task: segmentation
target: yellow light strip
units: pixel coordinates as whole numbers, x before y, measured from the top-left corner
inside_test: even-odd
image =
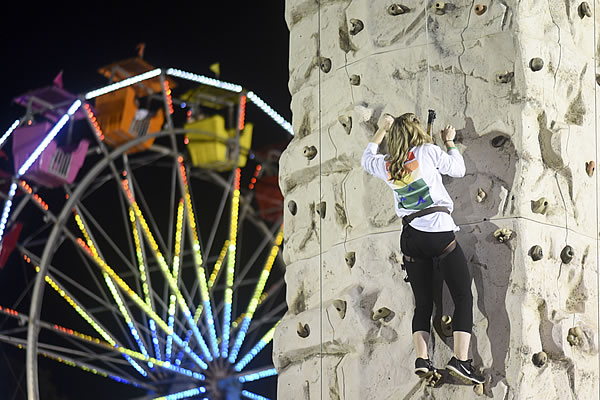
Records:
[[[127,179],[123,179],[122,184],[130,204],[134,209],[137,220],[140,222],[145,237],[149,243],[154,253],[164,277],[167,281],[172,292],[176,295],[178,303],[183,312],[184,316],[202,349],[204,356],[208,361],[212,361],[212,356],[197,326],[194,322],[191,312],[178,287],[176,281],[171,273],[163,255],[160,251],[157,243],[153,236],[151,231],[138,205],[133,196],[133,194],[129,188],[129,183]],[[164,329],[171,335],[173,330]]]

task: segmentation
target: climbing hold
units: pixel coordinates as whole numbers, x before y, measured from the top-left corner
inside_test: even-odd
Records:
[[[478,385],[474,385],[473,390],[477,396],[483,396],[484,392],[484,385],[482,384],[476,384]]]
[[[576,326],[569,329],[568,333],[567,340],[571,346],[581,346],[584,342],[584,337],[582,329],[580,327]]]
[[[586,171],[589,177],[592,177],[594,173],[595,169],[595,162],[593,161],[588,161],[590,162],[586,162],[585,167],[586,165]]]
[[[547,199],[545,197],[541,197],[541,198],[535,201],[531,200],[531,206],[532,212],[540,214],[545,214],[548,208],[549,203]]]
[[[569,245],[566,245],[561,252],[560,257],[563,263],[567,264],[571,262],[575,255],[574,249]]]
[[[530,248],[529,252],[529,256],[531,257],[533,261],[538,261],[542,259],[543,257],[543,252],[542,248],[538,245],[534,245],[534,246]]]
[[[347,305],[346,301],[337,299],[339,300],[334,300],[333,305],[334,307],[338,313],[341,319],[344,319],[346,314]]]
[[[532,361],[536,367],[542,367],[546,364],[548,357],[547,359],[547,355],[544,351],[540,351],[542,352],[535,353],[532,358]]]
[[[305,146],[303,150],[303,155],[309,160],[310,160],[314,159],[317,154],[317,150],[315,146]]]
[[[583,19],[585,16],[590,17],[592,17],[592,11],[590,6],[587,2],[583,2],[579,5],[578,10],[579,17]]]
[[[476,198],[476,201],[479,203],[483,202],[486,198],[487,197],[487,193],[481,188],[479,188],[478,191]]]
[[[316,211],[320,216],[323,220],[325,218],[326,212],[326,202],[323,201],[322,203],[321,201]]]
[[[309,336],[310,334],[310,329],[308,324],[304,324],[304,325],[300,322],[298,323],[297,332],[298,336],[302,337],[300,338],[305,338]]]
[[[496,81],[499,83],[507,83],[511,82],[514,76],[514,72],[504,71],[496,74]]]
[[[452,326],[452,320],[451,316],[447,315],[443,315],[441,318],[441,331],[443,335],[447,337],[451,337],[453,333]]]
[[[353,74],[355,75],[351,75],[349,79],[351,85],[357,86],[361,84],[360,83],[361,79],[359,75]]]
[[[324,73],[328,73],[331,69],[332,65],[331,59],[324,57],[320,57],[319,60],[319,64],[320,68]]]
[[[597,74],[596,77],[596,81],[599,86],[600,84],[600,74]]]
[[[296,215],[297,211],[297,205],[295,201],[292,200],[288,202],[288,208],[290,212],[292,215]]]
[[[354,250],[350,252],[347,252],[345,255],[345,261],[348,267],[352,268],[354,266],[356,259]]]
[[[350,21],[351,26],[349,32],[351,35],[355,35],[362,31],[364,29],[364,25],[362,21],[361,20],[352,18]]]
[[[511,239],[513,232],[513,231],[507,228],[501,228],[497,230],[496,230],[493,235],[498,241],[502,243],[506,242]]]
[[[343,126],[346,133],[347,134],[349,135],[351,133],[352,125],[352,119],[350,116],[344,115],[342,115],[338,117],[338,120],[342,126]]]
[[[439,1],[434,4],[434,10],[437,15],[441,15],[445,14],[446,10],[446,3],[444,2]]]
[[[482,4],[476,4],[474,8],[474,13],[475,11],[476,15],[480,16],[486,12],[487,10],[487,6]]]
[[[532,71],[536,72],[542,69],[544,65],[544,61],[540,58],[536,57],[531,59],[529,65]]]
[[[395,16],[407,13],[411,10],[407,6],[399,4],[391,4],[387,9],[388,14]]]
[[[492,147],[497,148],[504,146],[509,139],[507,136],[501,135],[497,135],[499,136],[494,137],[491,142]]]
[[[386,317],[387,318],[391,316],[393,317],[392,312],[392,311],[386,307],[383,307],[378,309],[373,313],[372,318],[375,321],[382,319],[386,320],[387,323]]]

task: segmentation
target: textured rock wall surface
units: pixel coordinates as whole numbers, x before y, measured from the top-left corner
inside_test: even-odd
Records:
[[[600,1],[590,2],[590,16],[577,0],[487,0],[480,3],[458,0],[436,11],[436,2],[428,2],[427,25],[424,1],[404,0],[408,12],[392,16],[388,10],[394,3],[384,0],[287,0],[286,15],[291,40],[289,85],[296,136],[280,159],[280,185],[285,196],[285,251],[288,312],[276,331],[273,357],[279,372],[279,399],[450,399],[474,396],[471,387],[450,379],[438,388],[423,387],[412,371],[415,356],[411,341],[412,293],[401,269],[399,244],[401,225],[393,210],[392,195],[384,183],[368,175],[360,168],[360,158],[382,112],[398,115],[411,110],[425,120],[429,108],[437,110],[436,133],[445,123],[455,125],[468,172],[464,178],[444,181],[455,202],[454,219],[461,228],[457,235],[469,261],[474,297],[474,332],[471,357],[489,379],[484,388],[487,398],[510,399],[598,399],[598,175],[588,176],[585,164],[597,155],[597,55],[594,21],[599,28]],[[444,366],[452,353],[452,339],[436,333],[432,337],[431,354],[436,365]],[[438,333],[441,314],[452,314],[453,307],[447,289],[439,284],[434,324]],[[513,231],[509,240],[501,242],[493,235],[501,227]],[[541,367],[533,364],[534,354],[545,351],[548,361]],[[569,261],[560,257],[566,245],[572,246],[575,256]],[[579,327],[577,342],[572,346],[567,337],[572,327]],[[532,246],[541,246],[542,258],[534,262]],[[374,320],[374,313],[389,310],[389,316]]]

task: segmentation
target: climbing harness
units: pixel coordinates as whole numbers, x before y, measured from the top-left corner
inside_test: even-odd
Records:
[[[448,208],[441,206],[434,206],[416,212],[405,216],[402,218],[403,226],[405,227],[412,221],[417,218],[437,212],[444,212],[450,214],[450,210]],[[439,261],[443,259],[453,251],[456,247],[456,239],[454,239],[445,247],[441,254],[433,258],[434,263],[439,266]],[[401,265],[402,269],[406,272],[405,263],[412,263],[426,261],[423,259],[417,258],[406,255],[403,255],[403,264]],[[404,279],[405,283],[406,282],[410,281],[407,274]]]

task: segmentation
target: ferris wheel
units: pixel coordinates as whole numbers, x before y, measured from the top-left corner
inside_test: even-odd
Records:
[[[245,120],[247,102],[264,111],[289,138],[292,126],[256,94],[235,84],[175,69],[156,69],[139,57],[114,63],[98,70],[110,80],[109,85],[77,97],[63,89],[61,83],[27,93],[14,99],[27,110],[0,139],[5,164],[0,172],[0,191],[5,203],[0,219],[0,268],[14,268],[17,258],[27,268],[28,284],[12,303],[0,305],[0,341],[25,350],[28,399],[39,399],[38,361],[49,359],[98,375],[99,387],[106,378],[131,387],[138,399],[268,399],[259,392],[266,386],[277,386],[269,350],[275,328],[286,309],[281,253],[282,239],[282,198],[277,185],[277,153],[251,151],[253,125]]]

